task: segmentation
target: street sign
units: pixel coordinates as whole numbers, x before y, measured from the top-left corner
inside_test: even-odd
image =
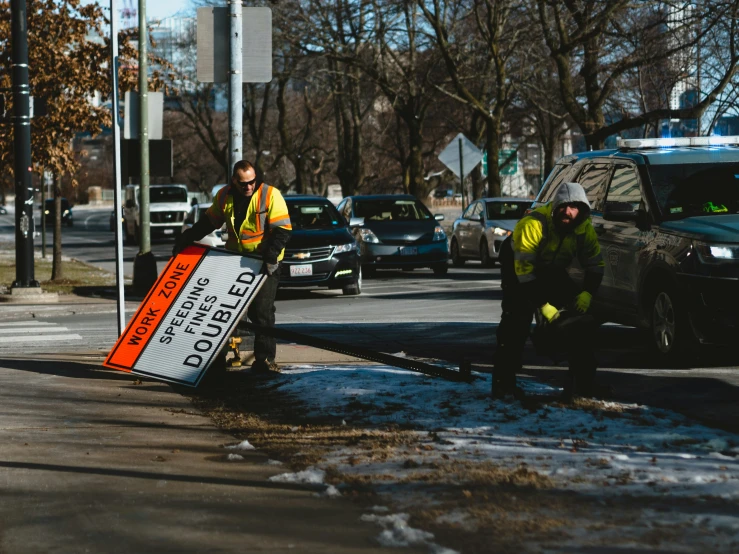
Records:
[[[500,175],[515,175],[518,171],[518,155],[515,149],[500,149],[498,154],[499,172]],[[508,163],[507,161],[512,155],[512,159]]]
[[[503,149],[499,151],[499,175],[515,175],[518,170],[518,157],[514,149]],[[488,156],[487,152],[484,152],[482,162],[482,177],[488,177]],[[513,153],[513,158],[510,162],[506,163],[508,159]]]
[[[148,135],[150,140],[155,140],[162,139],[163,131],[163,104],[164,96],[162,92],[147,92],[148,96],[147,104],[148,112]],[[139,139],[139,96],[137,91],[126,91],[124,99],[125,100],[124,117],[124,139]]]
[[[438,158],[447,167],[460,179],[460,161],[462,162],[464,174],[462,177],[466,177],[477,165],[482,159],[482,152],[470,141],[461,133],[455,137],[439,155]],[[462,159],[460,160],[460,139],[461,141],[461,151]]]
[[[199,82],[225,83],[229,81],[229,29],[228,8],[208,8],[197,9],[197,78]],[[272,14],[270,8],[260,7],[244,7],[242,13],[242,82],[251,83],[269,82],[272,78]]]
[[[172,143],[172,139],[160,139],[158,140],[149,140],[149,175],[157,177],[173,177],[173,166]],[[141,171],[140,166],[140,151],[138,139],[125,139],[121,141],[121,168],[122,182],[127,185],[129,177],[134,177],[138,180]]]
[[[260,274],[262,260],[193,244],[171,260],[154,285],[103,364],[107,367],[169,382],[191,386],[197,386],[226,343],[266,277]]]

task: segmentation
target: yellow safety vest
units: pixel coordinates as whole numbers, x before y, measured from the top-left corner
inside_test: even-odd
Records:
[[[589,218],[578,225],[573,232],[563,236],[556,231],[552,217],[553,205],[549,203],[536,209],[519,221],[514,229],[513,236],[514,269],[519,282],[524,283],[532,281],[536,278],[536,270],[549,266],[564,268],[568,267],[576,256],[585,272],[604,273],[604,264],[597,236]]]
[[[262,241],[271,228],[280,227],[290,230],[292,229],[287,207],[284,198],[278,189],[263,183],[257,189],[254,193],[247,209],[245,218],[238,232],[234,226],[234,202],[233,195],[239,192],[231,192],[231,185],[222,188],[217,194],[211,206],[206,213],[212,223],[218,228],[222,226],[224,222],[227,224],[228,236],[226,243],[226,249],[244,254],[249,253],[260,253]],[[278,261],[284,257],[284,248],[278,256]]]

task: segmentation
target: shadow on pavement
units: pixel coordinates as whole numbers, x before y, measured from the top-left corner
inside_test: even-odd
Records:
[[[75,473],[91,475],[99,475],[152,480],[158,482],[164,479],[175,482],[185,482],[244,487],[271,489],[321,491],[325,489],[325,485],[314,485],[302,483],[286,483],[261,480],[247,480],[228,478],[222,478],[200,475],[184,475],[168,473],[104,468],[87,466],[74,466],[55,464],[47,464],[23,462],[0,461],[0,467],[10,469],[22,469],[40,471],[48,471],[66,473]]]

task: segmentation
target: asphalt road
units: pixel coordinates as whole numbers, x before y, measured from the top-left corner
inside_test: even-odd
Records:
[[[462,268],[451,268],[447,276],[437,277],[429,270],[379,272],[376,279],[365,279],[362,296],[346,297],[338,291],[279,290],[277,304],[277,323],[301,332],[384,351],[460,363],[463,359],[471,361],[475,370],[490,371],[495,343],[495,332],[500,315],[499,269],[482,269],[478,263],[469,263]],[[738,356],[729,349],[722,351],[703,351],[693,369],[657,369],[650,359],[645,336],[634,329],[606,324],[600,333],[598,349],[601,381],[614,385],[618,399],[674,409],[719,426],[739,431],[739,381]],[[111,271],[114,267],[113,233],[108,230],[109,210],[76,210],[75,227],[63,229],[63,253]],[[78,336],[47,347],[41,344],[40,352],[89,350],[107,352],[116,338],[115,313],[80,314],[60,313],[43,320],[65,330],[58,333]],[[537,356],[529,346],[525,353],[526,373],[560,385],[566,380],[566,367],[553,365],[551,361]],[[27,349],[24,342],[3,341],[0,333],[0,357],[17,355]],[[172,241],[153,243],[153,249],[161,268],[169,257]],[[0,239],[12,240],[11,216],[0,216]],[[125,247],[126,273],[130,274],[137,247]]]

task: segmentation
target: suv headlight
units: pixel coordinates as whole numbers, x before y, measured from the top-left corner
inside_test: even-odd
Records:
[[[353,243],[348,243],[340,245],[335,246],[334,254],[349,252],[357,250],[357,246],[356,242],[351,242]]]
[[[374,234],[372,230],[365,228],[361,228],[357,230],[359,239],[367,243],[380,243],[380,241],[376,235]]]
[[[493,230],[493,234],[499,236],[507,236],[511,234],[511,231],[506,230],[498,227],[494,227]]]
[[[434,232],[433,241],[437,241],[446,240],[446,235],[442,227],[440,226],[436,226]]]
[[[700,242],[696,242],[694,245],[698,254],[699,258],[703,263],[714,264],[728,262],[734,262],[739,261],[739,245],[733,244],[712,244]]]

